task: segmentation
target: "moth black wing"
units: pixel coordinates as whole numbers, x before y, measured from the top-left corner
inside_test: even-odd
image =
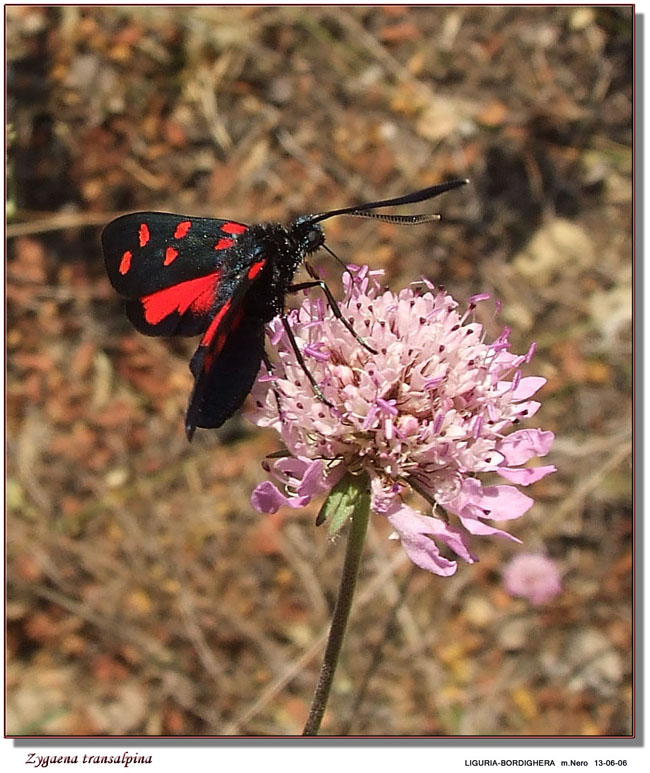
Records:
[[[196,379],[186,415],[186,432],[190,441],[196,427],[205,428],[218,428],[240,408],[251,389],[259,371],[264,352],[264,323],[254,317],[243,315],[235,319],[224,340],[223,347],[205,370],[198,351],[190,364]]]
[[[141,212],[126,215],[118,218],[107,225],[102,234],[102,242],[107,272],[112,285],[122,297],[133,299],[212,273],[221,265],[230,247],[234,246],[237,237],[249,227],[233,221],[209,218],[196,218],[166,213],[150,212]]]
[[[230,259],[239,236],[249,227],[233,221],[208,218],[195,218],[165,213],[141,212],[123,216],[111,222],[101,235],[107,273],[112,285],[126,300],[126,312],[129,319],[140,332],[149,335],[194,335],[204,332],[215,313],[222,283],[228,279]]]
[[[221,426],[243,403],[255,380],[264,352],[264,323],[255,309],[250,293],[269,261],[265,256],[243,267],[238,274],[231,277],[228,286],[222,287],[223,300],[202,337],[199,345],[190,363],[190,369],[195,379],[187,410],[185,423],[187,436],[191,440],[196,427],[213,428]]]

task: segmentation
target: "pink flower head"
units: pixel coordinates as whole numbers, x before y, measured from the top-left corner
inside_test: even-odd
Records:
[[[503,577],[506,589],[511,595],[526,598],[533,604],[538,605],[547,602],[561,592],[561,579],[559,571],[554,561],[543,554],[526,553],[517,556],[511,560],[504,570]]]
[[[322,299],[308,294],[300,308],[290,313],[291,327],[306,364],[330,406],[320,400],[299,363],[278,317],[268,325],[275,358],[272,375],[264,373],[252,391],[256,407],[250,417],[257,425],[277,429],[291,457],[275,460],[271,471],[281,488],[268,481],[257,487],[251,503],[262,512],[274,512],[282,505],[299,507],[337,483],[347,470],[365,470],[371,479],[372,509],[386,517],[414,563],[441,576],[455,573],[456,562],[440,555],[439,542],[469,563],[477,560],[467,546],[467,534],[512,536],[488,523],[519,518],[534,502],[512,485],[528,486],[556,469],[552,466],[522,468],[531,458],[548,454],[554,434],[537,429],[508,430],[537,411],[539,404],[529,398],[546,382],[542,377],[522,377],[519,369],[533,354],[510,354],[507,328],[493,343],[486,343],[483,327],[472,318],[475,304],[488,296],[476,296],[463,314],[452,297],[423,279],[421,292],[409,287],[397,294],[382,290],[375,277],[383,272],[351,265],[343,278],[345,294],[340,310],[375,354],[360,345]],[[430,515],[421,514],[404,503],[403,497],[413,489],[431,505]],[[477,476],[495,472],[508,482],[485,486]],[[443,511],[456,515],[458,525],[450,525]]]

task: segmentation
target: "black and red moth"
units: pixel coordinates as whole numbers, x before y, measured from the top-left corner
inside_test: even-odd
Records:
[[[103,230],[102,243],[108,277],[115,290],[125,298],[126,315],[140,333],[153,336],[202,336],[189,366],[195,380],[185,419],[186,433],[190,441],[196,428],[218,428],[241,406],[252,387],[264,356],[264,325],[277,315],[284,315],[284,299],[287,292],[323,283],[315,281],[292,285],[294,274],[305,258],[324,245],[325,237],[319,223],[336,215],[358,215],[392,222],[415,224],[439,218],[436,214],[401,215],[377,213],[372,210],[429,200],[468,181],[454,180],[400,197],[299,217],[287,226],[276,223],[244,224],[230,220],[191,217],[159,212],[139,212],[116,218]]]

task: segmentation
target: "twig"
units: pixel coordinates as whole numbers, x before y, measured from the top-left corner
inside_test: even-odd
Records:
[[[65,229],[103,225],[123,213],[104,213],[73,212],[58,214],[30,222],[11,223],[6,226],[5,233],[7,238],[14,238]]]

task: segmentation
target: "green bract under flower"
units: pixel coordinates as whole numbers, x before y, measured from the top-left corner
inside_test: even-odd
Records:
[[[351,266],[343,278],[345,293],[341,311],[375,354],[360,345],[321,299],[310,295],[289,319],[306,364],[332,408],[319,399],[295,355],[279,318],[269,324],[274,362],[273,373],[260,377],[253,391],[256,408],[249,418],[260,426],[275,427],[291,456],[274,461],[272,471],[282,488],[268,481],[256,488],[251,503],[262,512],[273,512],[281,506],[302,507],[316,495],[333,487],[346,471],[366,471],[371,479],[372,509],[388,518],[411,559],[421,567],[444,576],[455,573],[457,563],[441,556],[435,540],[441,540],[466,562],[477,560],[467,547],[467,533],[515,538],[485,521],[516,519],[529,509],[534,501],[511,484],[483,485],[477,476],[497,472],[506,482],[526,486],[556,470],[553,466],[522,468],[533,457],[547,454],[554,434],[537,429],[512,430],[513,425],[537,412],[540,404],[530,399],[546,380],[538,377],[522,377],[519,367],[530,360],[535,346],[525,355],[510,354],[507,328],[493,343],[486,343],[483,326],[473,320],[474,305],[490,296],[475,296],[463,314],[454,298],[424,280],[421,293],[410,287],[396,295],[383,290],[368,267]],[[403,494],[415,489],[432,507],[432,515],[423,515],[404,503]],[[457,516],[460,528],[449,524],[438,507]]]

